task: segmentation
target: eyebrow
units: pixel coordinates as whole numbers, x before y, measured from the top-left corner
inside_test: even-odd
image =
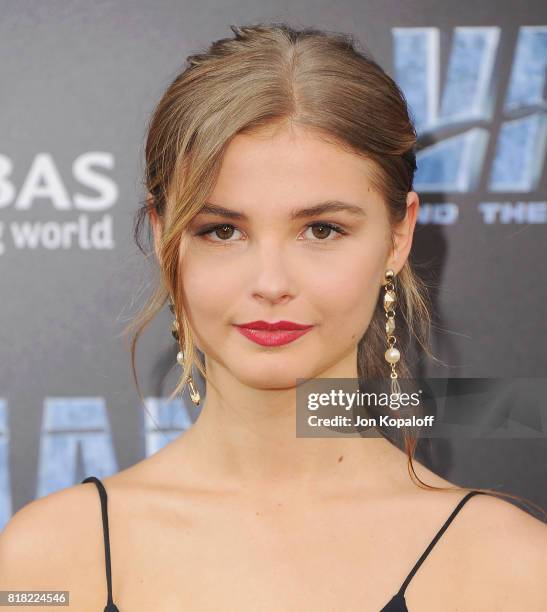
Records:
[[[360,206],[336,200],[331,200],[320,202],[309,207],[297,209],[293,209],[290,214],[290,219],[294,220],[311,217],[326,213],[345,211],[356,216],[366,216],[365,210]],[[203,206],[197,214],[212,214],[234,219],[248,221],[248,216],[244,213],[240,212],[207,202],[205,202]]]

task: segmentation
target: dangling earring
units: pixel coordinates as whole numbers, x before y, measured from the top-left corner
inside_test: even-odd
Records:
[[[388,269],[385,274],[384,284],[385,292],[383,302],[386,318],[385,331],[386,329],[388,347],[384,355],[386,361],[390,364],[391,368],[390,379],[391,377],[391,393],[397,395],[401,393],[400,386],[398,380],[398,375],[395,368],[400,359],[400,353],[398,349],[394,347],[396,339],[393,333],[395,329],[395,313],[394,308],[397,301],[396,295],[394,289],[393,280],[395,276],[393,270]]]
[[[173,336],[178,343],[180,342],[179,337],[179,323],[175,311],[175,307],[173,301],[169,297],[169,308],[172,314],[175,314],[175,318],[172,324],[171,331]],[[198,390],[194,387],[193,379],[190,374],[187,379],[188,386],[191,399],[193,403],[197,406],[200,402],[200,395]],[[180,350],[177,355],[177,361],[182,368],[184,365],[184,354],[182,350]]]

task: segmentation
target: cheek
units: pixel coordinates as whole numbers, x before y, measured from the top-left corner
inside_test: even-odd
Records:
[[[369,321],[378,299],[380,288],[379,279],[381,275],[382,253],[377,250],[363,251],[362,249],[349,256],[344,257],[343,265],[325,267],[316,294],[316,299],[321,312],[325,315],[330,315],[330,320],[335,324],[352,326],[365,324]]]
[[[189,259],[181,269],[185,312],[194,336],[196,346],[209,357],[214,356],[219,359],[216,346],[210,344],[210,338],[218,338],[217,326],[225,323],[229,304],[238,292],[237,285],[237,278],[232,279],[228,274],[211,274],[213,269],[210,263],[202,265],[197,259],[191,260]]]
[[[233,267],[229,267],[219,270],[218,261],[216,267],[209,259],[187,256],[187,260],[180,266],[186,308],[191,320],[205,323],[223,320],[227,306],[242,292],[238,281],[239,277]]]

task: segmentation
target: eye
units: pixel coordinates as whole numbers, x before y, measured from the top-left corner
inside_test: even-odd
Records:
[[[316,240],[311,239],[312,242],[326,242],[339,239],[343,235],[348,233],[339,226],[335,224],[324,222],[315,222],[307,225],[306,230],[312,229]],[[213,235],[220,239],[216,240],[209,240],[212,242],[223,243],[235,242],[229,239],[233,236],[234,231],[241,231],[232,224],[214,224],[205,227],[196,232],[195,236],[206,236]],[[331,239],[327,239],[333,232],[337,232],[338,236]]]
[[[220,240],[212,240],[212,242],[233,242],[228,240],[233,234],[234,230],[240,231],[236,227],[230,224],[215,224],[217,225],[208,226],[202,229],[195,234],[198,236],[205,236],[213,233],[217,235],[217,238],[220,234]]]
[[[314,231],[314,236],[320,241],[330,241],[339,239],[343,235],[347,234],[347,232],[341,228],[341,227],[331,223],[321,222],[315,222],[307,225],[307,229],[315,230],[317,228],[321,228],[316,234]],[[340,235],[336,236],[330,240],[325,240],[325,232],[330,236],[333,231]]]

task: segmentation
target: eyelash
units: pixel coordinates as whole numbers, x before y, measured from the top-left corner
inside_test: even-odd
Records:
[[[347,235],[349,233],[336,224],[325,222],[314,222],[306,225],[306,230],[313,227],[325,227],[338,233],[339,237],[332,239],[320,239],[312,240],[312,242],[331,242],[340,239],[343,235]],[[212,233],[218,229],[228,227],[240,231],[236,226],[228,223],[221,223],[208,226],[196,232],[195,236],[204,236]],[[231,240],[214,240],[210,242],[225,243],[234,242]]]

